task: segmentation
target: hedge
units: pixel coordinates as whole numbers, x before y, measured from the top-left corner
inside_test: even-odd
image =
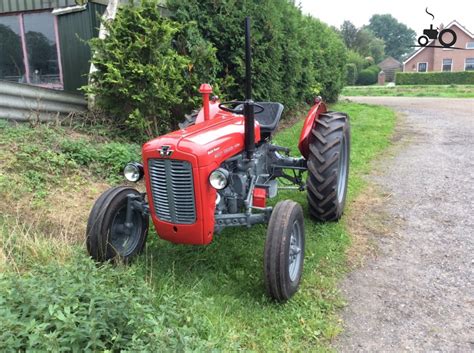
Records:
[[[356,82],[358,75],[357,67],[356,65],[352,63],[348,63],[347,65],[346,63],[346,84],[349,85],[354,85]]]
[[[335,101],[344,84],[347,51],[340,35],[328,26],[314,18],[303,14],[297,6],[286,0],[253,0],[231,1],[169,0],[167,4],[171,14],[169,19],[160,18],[160,11],[156,5],[158,0],[142,0],[141,6],[126,5],[120,9],[115,20],[107,25],[109,33],[105,40],[94,39],[91,43],[95,54],[92,60],[98,71],[93,74],[94,83],[85,90],[96,96],[98,105],[106,110],[117,121],[138,133],[146,132],[148,137],[172,130],[183,118],[183,114],[200,106],[200,97],[197,91],[200,82],[209,82],[221,99],[243,99],[245,68],[244,59],[244,17],[252,15],[253,77],[253,98],[258,101],[278,101],[283,103],[289,112],[318,94],[330,102]]]
[[[466,71],[462,72],[440,72],[418,73],[411,73],[397,72],[396,75],[395,81],[397,85],[437,85],[460,84],[474,84],[474,71]]]
[[[370,85],[375,83],[376,81],[376,77],[373,71],[372,71],[368,69],[365,69],[360,72],[357,80],[357,84],[360,85]]]

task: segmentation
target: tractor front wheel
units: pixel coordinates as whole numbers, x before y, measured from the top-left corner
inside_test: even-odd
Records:
[[[264,276],[267,295],[280,302],[284,302],[293,296],[299,286],[302,274],[303,266],[305,242],[304,229],[304,220],[302,208],[299,204],[290,200],[286,200],[278,203],[273,210],[268,227],[264,255]]]
[[[129,187],[114,187],[104,192],[96,201],[90,213],[88,221],[86,233],[87,237],[86,241],[87,249],[91,257],[95,260],[101,262],[113,259],[121,259],[127,262],[136,255],[141,252],[145,243],[148,229],[148,217],[139,210],[132,208],[130,223],[126,222],[129,195],[138,196],[141,194],[136,190]]]
[[[310,214],[316,219],[322,221],[338,221],[342,216],[346,199],[349,168],[350,146],[350,130],[349,119],[346,114],[337,112],[329,112],[320,116],[312,130],[312,134],[310,138],[309,153],[307,164],[308,169],[307,188],[307,195]]]

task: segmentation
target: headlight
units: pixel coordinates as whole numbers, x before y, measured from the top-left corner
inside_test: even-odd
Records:
[[[137,182],[142,179],[144,174],[143,167],[140,163],[135,162],[131,162],[126,165],[123,172],[125,178],[129,181],[133,182]]]
[[[209,181],[212,187],[213,187],[218,190],[224,189],[228,184],[228,181],[229,173],[226,169],[220,168],[218,168],[211,173],[209,177]]]

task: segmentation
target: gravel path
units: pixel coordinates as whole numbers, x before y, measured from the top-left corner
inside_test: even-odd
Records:
[[[394,221],[392,236],[376,237],[378,257],[348,275],[342,284],[342,290],[349,303],[343,313],[345,330],[336,343],[336,348],[342,352],[474,352],[474,99],[407,98],[403,97],[358,97],[349,99],[357,102],[386,105],[404,114],[406,118],[401,128],[404,136],[399,143],[405,144],[394,157],[381,162],[382,175],[372,177],[375,182],[391,195],[383,209]]]

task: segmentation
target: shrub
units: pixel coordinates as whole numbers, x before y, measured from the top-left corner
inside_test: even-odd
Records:
[[[376,65],[372,65],[367,68],[374,73],[375,75],[379,75],[377,74],[382,70]]]
[[[362,85],[369,85],[373,84],[377,82],[377,75],[373,69],[368,68],[363,70],[359,73],[357,84]]]
[[[400,72],[396,73],[395,81],[397,85],[437,85],[460,84],[474,84],[474,72],[470,71],[465,71],[463,72],[440,72],[418,73],[412,73]]]
[[[354,85],[357,79],[358,75],[357,70],[357,66],[354,64],[350,63],[346,65],[346,84],[349,85]]]
[[[237,99],[242,98],[245,77],[243,17],[247,14],[252,13],[253,69],[253,94],[255,100],[270,100],[281,101],[290,110],[319,94],[329,101],[336,101],[345,79],[346,50],[341,38],[330,27],[311,17],[305,15],[293,4],[285,0],[251,0],[230,2],[221,0],[206,2],[195,0],[169,0],[172,19],[161,18],[155,1],[149,0],[138,7],[124,6],[119,12],[115,21],[108,24],[109,36],[104,40],[95,39],[91,42],[92,48],[96,53],[92,61],[99,70],[92,75],[95,84],[86,89],[89,93],[97,95],[97,103],[127,127],[139,131],[145,131],[148,136],[166,132],[182,120],[182,114],[200,105],[200,96],[197,91],[200,83],[207,82],[212,84],[217,95],[221,90],[228,98]]]
[[[178,111],[180,106],[193,104],[197,95],[196,82],[201,81],[201,75],[206,75],[207,80],[213,81],[214,65],[217,65],[213,48],[199,36],[197,32],[192,30],[192,25],[183,26],[178,23],[162,17],[159,8],[154,1],[143,1],[140,6],[125,5],[119,11],[115,20],[105,25],[109,33],[105,40],[96,38],[91,41],[91,46],[95,54],[91,60],[97,69],[91,76],[93,84],[86,87],[86,92],[97,96],[97,104],[117,119],[117,123],[123,124],[138,133],[145,133],[149,137],[166,132],[176,125],[176,117],[172,113]],[[190,43],[183,39],[183,32],[191,37]],[[176,47],[178,43],[184,53],[179,53]],[[177,40],[181,34],[181,40]]]
[[[131,268],[115,268],[109,265],[98,267],[89,259],[78,255],[69,264],[53,264],[38,266],[31,272],[22,275],[15,272],[0,273],[0,313],[2,317],[0,335],[0,351],[151,351],[206,351],[212,349],[204,342],[209,330],[205,319],[192,314],[193,300],[180,299],[180,306],[173,299],[163,296],[158,300],[155,293],[147,286],[145,281]]]

